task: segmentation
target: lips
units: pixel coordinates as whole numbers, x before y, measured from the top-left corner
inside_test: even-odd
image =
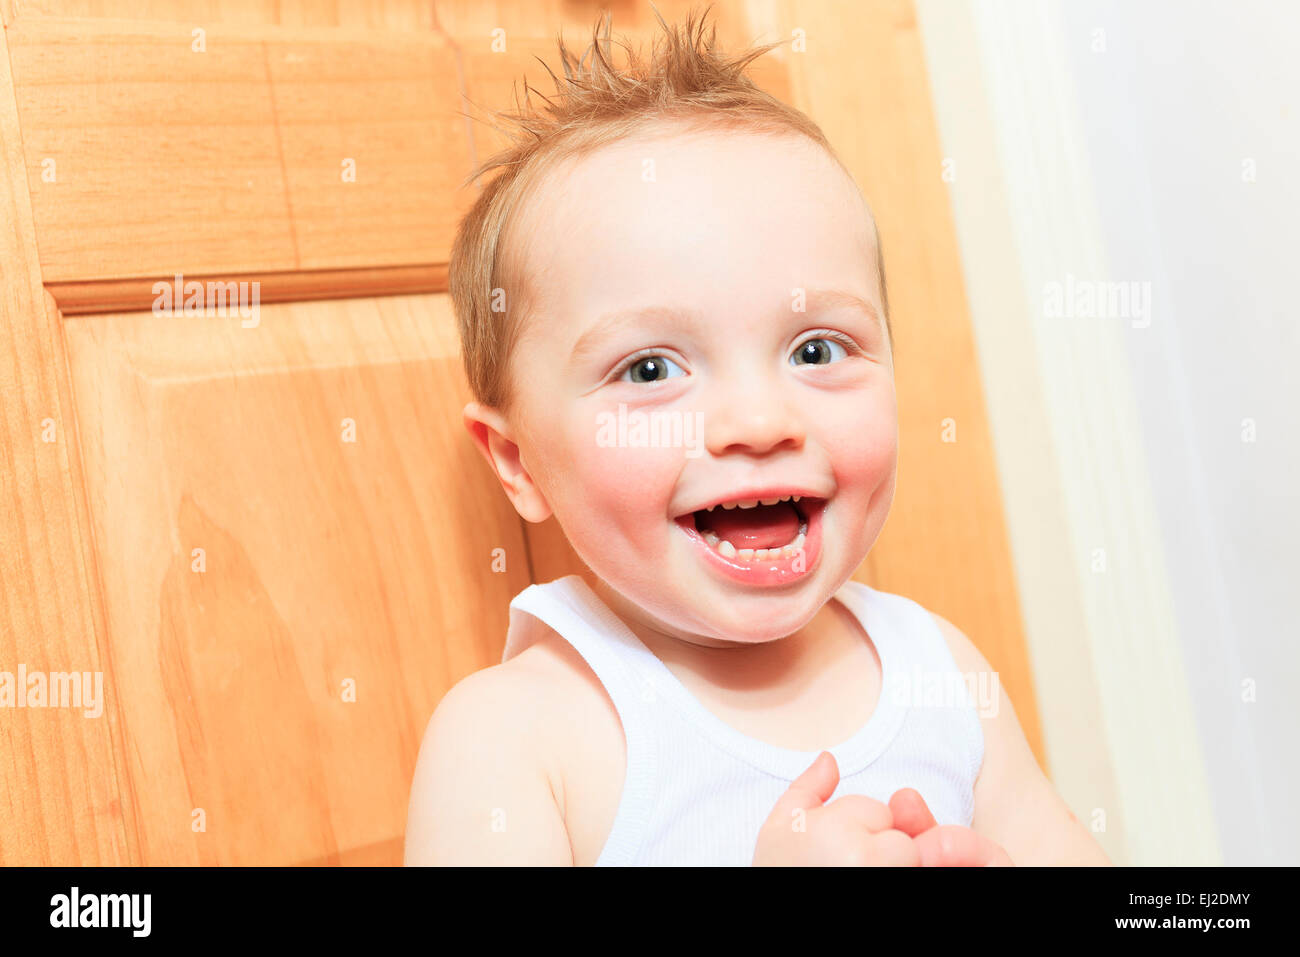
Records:
[[[764,499],[732,501],[679,516],[676,523],[701,553],[703,562],[722,576],[746,585],[779,586],[799,580],[811,572],[820,554],[826,499],[800,495],[797,503],[792,495],[783,503],[779,495]],[[741,547],[719,536],[722,530],[741,539]],[[784,536],[793,528],[795,533],[791,539]]]

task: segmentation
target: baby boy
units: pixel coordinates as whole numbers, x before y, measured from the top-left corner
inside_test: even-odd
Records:
[[[911,601],[851,580],[883,527],[894,493],[898,437],[891,339],[879,242],[870,209],[821,132],[806,116],[755,88],[743,68],[770,47],[727,58],[694,18],[666,32],[646,61],[630,50],[627,66],[612,65],[606,27],[580,62],[561,45],[565,76],[546,108],[512,115],[523,135],[479,172],[498,170],[460,226],[451,262],[451,286],[473,401],[463,412],[467,428],[521,517],[535,523],[554,515],[596,584],[575,575],[525,589],[513,602],[503,662],[460,681],[441,701],[424,735],[409,805],[407,864],[828,864],[952,865],[1109,863],[1039,770],[1004,692],[982,718],[965,692],[924,702],[897,693],[891,675],[988,674],[992,668],[960,630]]]

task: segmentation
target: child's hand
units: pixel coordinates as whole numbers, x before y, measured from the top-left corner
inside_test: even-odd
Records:
[[[859,795],[845,795],[826,806],[839,781],[839,773],[833,754],[823,751],[809,768],[795,780],[777,802],[760,830],[753,861],[754,866],[918,866],[921,862],[919,847],[912,837],[896,828],[890,808],[878,801]]]
[[[903,788],[891,797],[889,804],[895,827],[912,837],[920,855],[921,866],[1013,866],[1013,862],[1005,850],[993,841],[969,828],[956,825],[939,826],[919,792],[911,788]]]

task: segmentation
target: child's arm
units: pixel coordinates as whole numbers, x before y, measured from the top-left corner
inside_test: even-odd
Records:
[[[538,698],[528,675],[497,666],[465,677],[444,696],[427,726],[416,765],[408,809],[404,864],[409,865],[572,865],[571,844],[538,747],[538,714],[528,706]]]
[[[984,761],[974,790],[975,805],[972,829],[1001,846],[1016,865],[1107,865],[1111,862],[1086,829],[1079,823],[1039,768],[1021,728],[1007,694],[998,681],[998,706],[995,715],[980,715],[985,741]],[[993,673],[988,661],[961,631],[940,616],[934,614],[960,670],[967,674]]]

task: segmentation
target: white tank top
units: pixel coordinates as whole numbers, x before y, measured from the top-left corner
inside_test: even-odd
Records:
[[[628,748],[624,787],[613,825],[596,865],[750,865],[759,829],[788,785],[811,765],[819,752],[776,747],[745,735],[706,709],[577,574],[530,586],[513,598],[503,662],[520,653],[541,635],[538,618],[575,647],[607,690],[622,723]],[[827,748],[836,759],[842,777],[831,799],[857,793],[885,802],[901,787],[919,790],[939,824],[971,825],[974,785],[983,761],[984,739],[978,716],[943,636],[930,614],[912,600],[849,580],[835,596],[860,622],[877,650],[882,669],[881,696],[870,719],[846,741]]]

